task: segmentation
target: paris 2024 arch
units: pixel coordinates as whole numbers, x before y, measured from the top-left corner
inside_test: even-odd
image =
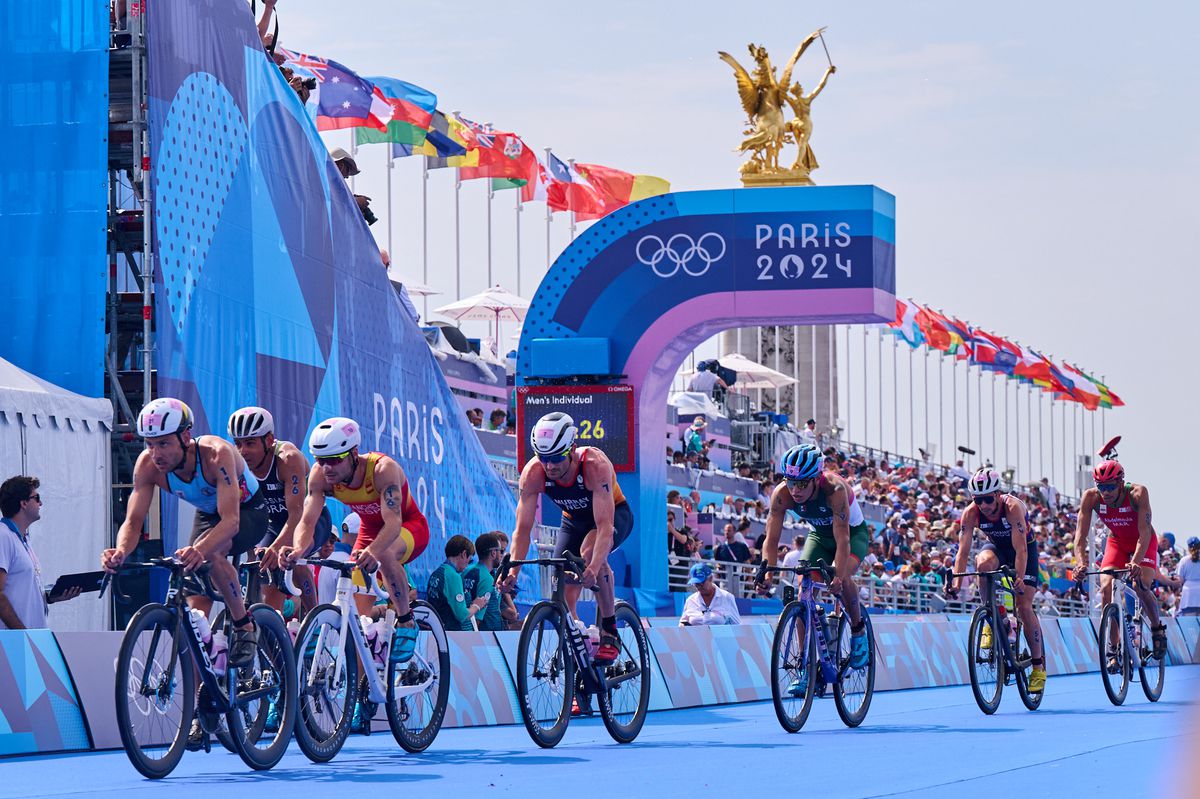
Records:
[[[665,591],[667,570],[664,512],[666,488],[665,434],[668,389],[680,364],[697,345],[723,330],[751,326],[874,323],[892,321],[895,307],[895,197],[872,185],[859,186],[762,188],[672,193],[637,202],[606,217],[581,234],[554,263],[537,290],[523,329],[517,357],[517,386],[548,387],[523,389],[520,405],[536,395],[537,403],[525,406],[522,422],[565,396],[578,405],[573,415],[584,430],[600,424],[637,522],[633,537],[625,546],[635,588]]]

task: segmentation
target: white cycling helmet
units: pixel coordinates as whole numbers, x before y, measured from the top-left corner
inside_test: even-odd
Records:
[[[571,416],[561,412],[555,412],[543,416],[534,426],[530,436],[531,446],[536,456],[552,456],[562,454],[570,450],[574,443],[577,431]]]
[[[1001,478],[994,468],[985,467],[978,470],[970,479],[968,483],[968,490],[972,496],[979,496],[993,493],[1001,490]]]
[[[247,406],[236,411],[229,417],[228,428],[231,438],[236,439],[255,438],[274,433],[274,424],[273,417],[270,412],[263,408],[255,406]]]
[[[325,457],[343,454],[360,445],[361,441],[361,432],[359,426],[354,420],[344,417],[334,417],[319,423],[310,436],[309,445],[310,453],[315,457]]]
[[[159,437],[179,433],[193,426],[194,417],[191,410],[183,401],[174,398],[162,397],[153,400],[144,406],[138,416],[136,428],[138,436],[142,438]]]

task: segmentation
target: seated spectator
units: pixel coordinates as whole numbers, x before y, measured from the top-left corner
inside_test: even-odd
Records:
[[[445,545],[446,560],[430,574],[427,589],[427,600],[437,612],[446,630],[473,631],[472,617],[487,606],[490,597],[482,596],[467,604],[462,575],[475,551],[473,543],[463,535],[453,535]]]
[[[729,592],[716,585],[712,566],[706,563],[697,563],[691,567],[688,584],[696,588],[695,592],[688,596],[680,620],[680,626],[741,624],[741,620],[734,596]]]
[[[489,420],[487,429],[490,431],[504,433],[507,429],[507,414],[505,410],[501,409],[494,409],[489,415]]]
[[[476,428],[482,428],[483,424],[483,419],[482,410],[478,408],[466,409],[466,417],[471,425]]]
[[[495,587],[495,581],[491,573],[498,567],[502,557],[502,551],[498,537],[490,532],[477,537],[474,544],[478,559],[462,573],[462,582],[466,600],[473,603],[482,598],[486,603],[475,615],[476,627],[481,631],[498,631],[504,629],[503,621],[500,610],[501,594]]]
[[[522,626],[519,612],[515,605],[514,597],[518,590],[515,585],[508,591],[501,589],[501,603],[500,610],[505,630],[519,630]],[[509,540],[507,535],[501,531],[497,530],[492,532],[496,537],[502,553],[509,552]]]

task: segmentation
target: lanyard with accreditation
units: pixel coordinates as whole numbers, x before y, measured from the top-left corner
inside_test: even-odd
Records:
[[[32,564],[39,593],[42,597],[44,606],[48,609],[48,604],[46,595],[43,589],[40,564],[32,549],[29,545],[27,539],[19,530],[14,522],[7,518],[0,518],[0,520],[20,541],[28,555]]]

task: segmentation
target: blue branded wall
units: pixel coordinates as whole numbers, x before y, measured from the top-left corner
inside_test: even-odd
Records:
[[[24,369],[77,393],[99,397],[103,392],[105,331],[108,83],[108,4],[87,0],[40,0],[0,3],[0,49],[6,56],[0,75],[0,219],[0,238],[6,253],[0,265],[0,280],[4,287],[4,322],[0,327],[0,356]]]
[[[113,706],[113,673],[99,666],[115,662],[122,632],[57,634],[41,631],[0,631],[0,755],[32,754],[75,749],[120,747]],[[740,626],[679,628],[673,618],[653,618],[645,631],[652,651],[650,710],[659,710],[770,699],[770,655],[775,619],[760,617]],[[934,614],[921,616],[873,616],[877,648],[876,691],[965,684],[969,681],[964,649],[970,616]],[[450,633],[451,689],[445,727],[520,724],[515,678],[518,633]],[[1042,618],[1047,646],[1047,671],[1054,675],[1095,671],[1098,660],[1095,631],[1090,619]],[[1196,618],[1168,619],[1171,665],[1200,664],[1200,621]],[[386,730],[386,719],[381,708],[374,728]],[[1167,698],[1179,699],[1168,674]],[[1101,691],[1098,678],[1093,689]]]
[[[260,404],[274,412],[280,437],[303,444],[314,424],[338,414],[357,419],[364,429],[364,449],[380,450],[398,459],[433,532],[429,548],[411,569],[411,579],[422,586],[429,570],[443,560],[443,542],[455,532],[470,535],[512,527],[515,505],[511,491],[493,472],[418,329],[400,308],[367,226],[305,110],[259,44],[248,5],[241,0],[161,0],[151,6],[149,18],[151,121],[158,266],[159,394],[183,397],[196,410],[198,431],[223,432],[228,414],[241,405]]]

